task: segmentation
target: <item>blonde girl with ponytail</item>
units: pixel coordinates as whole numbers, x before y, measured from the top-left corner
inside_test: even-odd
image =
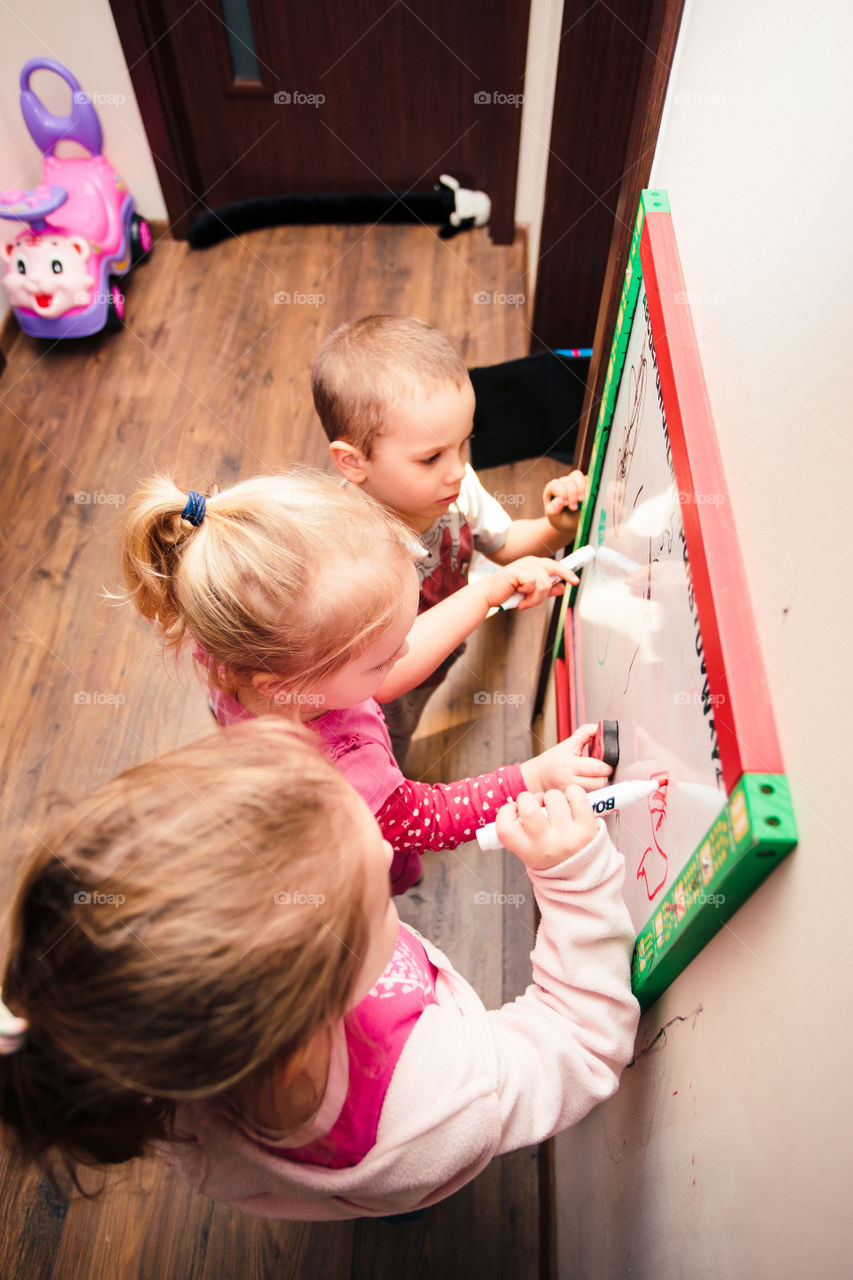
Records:
[[[591,790],[609,775],[609,766],[579,754],[596,727],[587,724],[565,742],[535,758],[471,779],[432,785],[406,780],[397,764],[376,694],[387,684],[389,673],[408,654],[410,638],[418,634],[418,548],[409,530],[363,492],[303,467],[248,480],[208,495],[180,489],[167,476],[155,476],[129,501],[122,546],[126,599],[155,624],[164,645],[176,650],[189,643],[207,676],[212,707],[223,726],[267,713],[301,721],[317,734],[322,749],[363,796],[395,852],[390,873],[393,892],[403,892],[420,878],[422,850],[448,849],[473,838],[477,828],[492,821],[499,805],[523,792],[576,783]],[[412,685],[448,654],[456,641],[452,635],[445,652],[418,645]],[[436,611],[454,603],[450,600],[430,611],[429,632],[434,638]],[[538,590],[551,591],[551,578]]]

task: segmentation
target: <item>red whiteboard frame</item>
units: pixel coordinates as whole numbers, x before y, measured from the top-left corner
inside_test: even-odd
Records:
[[[715,697],[715,723],[725,788],[730,793],[744,772],[783,773],[784,767],[744,568],[715,431],[670,213],[647,211],[640,239],[640,256],[651,321],[676,480],[686,500],[682,502],[682,518],[690,554],[690,562],[710,690]]]

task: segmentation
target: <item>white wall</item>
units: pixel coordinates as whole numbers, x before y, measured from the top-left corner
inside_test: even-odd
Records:
[[[0,188],[35,185],[41,178],[41,154],[29,134],[20,111],[19,79],[22,66],[33,57],[50,57],[64,64],[77,78],[82,88],[92,96],[102,94],[107,101],[97,100],[97,109],[104,136],[103,151],[128,185],[140,212],[149,219],[166,220],[167,212],[108,0],[40,0],[34,4],[16,0],[3,7],[0,67]],[[50,110],[63,115],[69,111],[71,93],[57,77],[42,71],[34,76],[31,85]],[[15,223],[0,220],[0,234],[15,234]],[[0,322],[8,310],[4,291],[0,289]]]
[[[721,1280],[728,1277],[847,1277],[853,1267],[853,1155],[850,1072],[853,1065],[853,840],[851,834],[853,611],[848,480],[853,462],[850,406],[853,401],[853,183],[849,51],[853,37],[853,11],[840,1],[817,0],[805,8],[794,0],[695,0],[687,5],[651,182],[667,189],[748,577],[800,834],[800,844],[642,1020],[638,1050],[666,1026],[666,1034],[625,1073],[621,1093],[558,1142],[561,1275],[576,1280]]]

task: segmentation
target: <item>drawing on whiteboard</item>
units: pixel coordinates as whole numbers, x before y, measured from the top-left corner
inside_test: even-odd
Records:
[[[607,449],[602,460],[597,497],[589,516],[590,539],[634,566],[620,570],[597,557],[585,570],[571,610],[580,720],[617,717],[626,732],[623,765],[633,777],[652,778],[659,784],[651,807],[637,806],[618,819],[617,840],[627,862],[624,896],[637,932],[659,914],[665,922],[664,900],[684,869],[685,862],[718,817],[726,795],[720,785],[715,737],[709,723],[717,709],[706,690],[704,654],[697,638],[696,606],[685,542],[681,491],[675,476],[665,414],[659,393],[655,350],[646,324],[633,327]],[[638,316],[644,315],[642,286]]]
[[[645,340],[637,365],[630,367],[629,376],[628,417],[616,456],[616,468],[612,492],[613,496],[612,520],[616,532],[621,523],[628,477],[633,460],[637,442],[639,425],[642,418],[647,384],[648,347]]]
[[[667,795],[669,784],[669,775],[665,770],[651,774],[649,780],[656,783],[656,790],[648,799],[649,812],[652,818],[653,828],[655,832],[659,831],[667,813]]]
[[[667,879],[669,860],[658,839],[658,833],[665,819],[667,810],[667,793],[669,781],[667,772],[651,774],[650,780],[657,782],[657,789],[648,799],[649,810],[652,821],[652,844],[646,848],[637,871],[637,880],[643,879],[648,900],[652,901],[664,886]],[[649,858],[648,867],[645,863]]]

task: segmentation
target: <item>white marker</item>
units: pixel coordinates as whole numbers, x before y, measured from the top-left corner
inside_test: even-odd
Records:
[[[596,550],[591,545],[585,545],[562,559],[558,563],[570,571],[574,572],[595,560]],[[506,611],[516,607],[528,597],[523,593],[517,591],[505,601],[497,607],[500,611]],[[552,584],[564,581],[559,576],[552,578]]]
[[[597,548],[595,555],[596,565],[602,565],[606,567],[627,572],[632,572],[643,568],[643,566],[618,552],[608,547],[602,545]]]
[[[601,817],[650,796],[658,789],[658,782],[636,780],[616,783],[604,788],[586,794],[595,813]],[[477,842],[484,851],[493,851],[503,847],[497,834],[495,824],[491,823],[477,830],[476,835]]]

